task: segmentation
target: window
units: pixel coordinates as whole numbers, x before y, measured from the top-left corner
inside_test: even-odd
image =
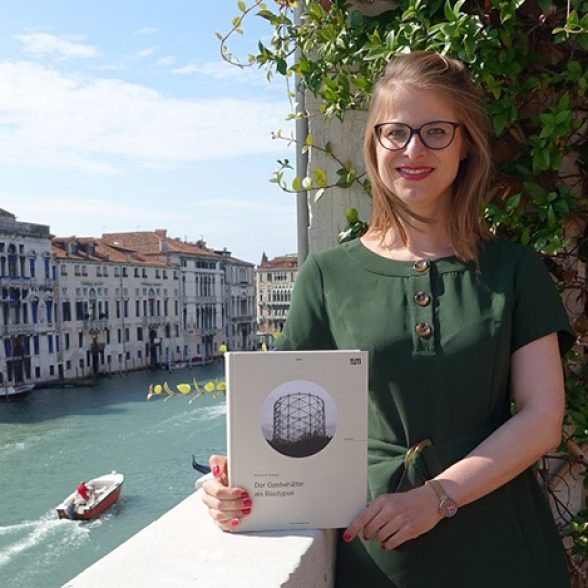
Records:
[[[122,275],[123,277],[127,277],[128,275],[127,269],[128,268],[124,267],[122,269]]]
[[[49,375],[52,376],[53,376],[55,372],[54,365],[50,365],[49,368]]]
[[[37,334],[33,339],[33,345],[34,353],[35,355],[39,355],[39,346],[40,348],[39,341],[39,337]]]
[[[117,329],[117,337],[118,343],[120,343],[122,342],[122,338],[121,329]]]
[[[129,342],[130,340],[130,332],[129,328],[125,328],[125,342]]]
[[[147,278],[147,271],[144,267],[142,270],[142,276],[143,278]]]
[[[40,378],[41,374],[40,367],[35,367],[35,378]]]
[[[135,302],[135,315],[136,317],[140,317],[140,302],[141,301],[137,300]]]
[[[69,350],[70,346],[70,334],[65,332],[64,337],[65,350]]]
[[[72,361],[68,360],[66,362],[66,370],[71,370],[71,362]]]
[[[114,268],[114,275],[115,277],[119,277],[119,268],[120,267],[116,266]]]
[[[141,327],[137,327],[137,340],[139,341],[143,341],[143,328]]]
[[[85,360],[81,359],[79,361],[79,366],[82,370],[84,367],[84,361]]]
[[[67,266],[65,265],[61,265],[60,268],[60,272],[61,276],[66,276],[68,275],[67,270]]]
[[[134,277],[139,277],[139,268],[134,268]]]
[[[81,330],[78,334],[78,344],[79,348],[82,348],[83,346],[83,333]]]

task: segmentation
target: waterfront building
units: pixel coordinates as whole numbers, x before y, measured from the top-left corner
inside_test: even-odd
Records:
[[[55,306],[56,290],[55,269],[51,257],[50,226],[18,221],[13,213],[0,209],[0,300],[2,308],[0,314],[0,333],[2,340],[0,347],[0,385],[12,385],[40,381],[54,376],[57,355],[60,350],[60,339],[56,329],[56,317]]]
[[[188,361],[205,362],[217,355],[219,345],[226,344],[231,349],[248,349],[254,346],[253,265],[231,257],[230,252],[212,250],[201,240],[193,243],[169,237],[165,228],[149,232],[105,233],[102,238],[109,243],[117,243],[146,257],[156,259],[170,267],[178,267],[180,274],[181,327],[184,333],[184,344],[183,359]],[[237,298],[241,302],[245,298],[245,305],[237,305]]]
[[[257,310],[258,338],[267,341],[268,336],[282,331],[291,303],[291,295],[296,279],[298,268],[297,255],[286,255],[269,259],[264,252],[260,264],[256,270]]]
[[[103,238],[53,238],[53,254],[58,270],[57,308],[58,322],[58,335],[62,343],[57,356],[57,370],[60,379],[83,378],[99,374],[154,367],[166,362],[174,362],[182,358],[184,343],[180,312],[180,278],[178,268],[171,267],[157,259],[144,256],[119,244],[106,242]]]
[[[255,284],[254,277],[254,264],[239,260],[231,256],[230,252],[225,249],[215,252],[221,256],[221,266],[224,270],[226,331],[226,343],[229,350],[252,350],[256,348]]]

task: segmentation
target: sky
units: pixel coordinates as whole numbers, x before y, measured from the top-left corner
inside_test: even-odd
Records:
[[[285,119],[291,108],[283,78],[266,81],[265,72],[254,67],[241,70],[222,61],[215,32],[226,33],[238,12],[236,0],[216,0],[210,3],[199,0],[56,0],[25,0],[3,3],[0,34],[0,207],[16,215],[18,221],[48,224],[53,235],[88,237],[114,232],[167,229],[170,236],[195,241],[202,238],[213,249],[228,248],[235,257],[258,264],[264,251],[269,257],[296,252],[296,199],[268,181],[281,158],[295,159],[294,149],[284,141],[272,139],[272,131],[290,132],[291,125]],[[245,34],[229,43],[231,52],[245,59],[261,39],[267,42],[272,32],[265,21],[255,16],[244,21]]]

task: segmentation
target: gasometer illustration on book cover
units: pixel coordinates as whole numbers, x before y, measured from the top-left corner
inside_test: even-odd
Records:
[[[367,435],[367,353],[358,351],[315,351],[289,352],[230,352],[225,354],[227,383],[227,447],[230,485],[246,488],[253,500],[252,514],[243,518],[237,531],[346,527],[366,505]]]

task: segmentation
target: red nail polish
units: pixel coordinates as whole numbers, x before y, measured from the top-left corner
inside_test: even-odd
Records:
[[[343,536],[343,540],[346,542],[350,542],[352,538],[350,534],[347,532],[345,532]]]
[[[220,472],[220,467],[217,465],[215,465],[212,470],[213,475],[214,477],[218,477]]]
[[[248,492],[244,491],[242,491],[240,495],[240,498],[243,499],[248,499],[249,497],[249,496]]]
[[[251,508],[245,508],[241,511],[243,515],[249,515],[251,512]]]
[[[240,520],[238,518],[234,518],[230,521],[231,527],[235,528],[236,527],[240,524]]]
[[[252,501],[249,499],[244,499],[242,505],[243,508],[247,508],[252,506]]]

